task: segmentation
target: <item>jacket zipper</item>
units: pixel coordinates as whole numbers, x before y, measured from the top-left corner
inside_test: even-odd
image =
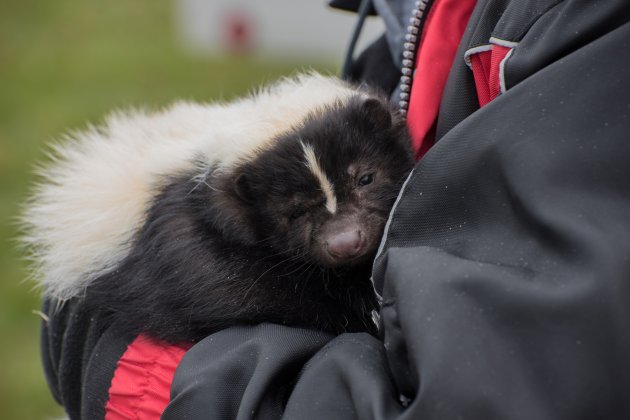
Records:
[[[411,15],[405,36],[402,64],[401,76],[399,86],[399,107],[403,115],[406,116],[409,106],[411,86],[413,80],[415,60],[421,35],[421,27],[427,12],[429,0],[417,0],[413,9]]]

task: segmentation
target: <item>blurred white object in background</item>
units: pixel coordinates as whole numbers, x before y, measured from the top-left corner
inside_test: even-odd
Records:
[[[356,14],[333,9],[322,0],[176,0],[177,26],[180,38],[187,49],[197,54],[210,55],[217,55],[229,53],[242,54],[250,54],[261,59],[282,59],[317,63],[323,61],[337,63],[341,62],[356,20]],[[367,19],[360,38],[356,51],[360,51],[367,45],[383,33],[384,27],[379,19]]]

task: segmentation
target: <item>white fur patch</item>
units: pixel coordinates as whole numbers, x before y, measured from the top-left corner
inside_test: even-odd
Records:
[[[320,185],[320,187],[326,198],[326,209],[333,214],[336,212],[337,202],[334,192],[333,184],[332,184],[319,164],[314,149],[311,145],[307,145],[300,141],[302,147],[304,151],[305,163],[306,165],[318,181]]]
[[[343,103],[358,93],[336,78],[326,77],[313,73],[285,80],[246,98],[227,104],[206,105],[182,102],[162,111],[151,113],[143,111],[119,112],[108,117],[103,126],[74,133],[53,149],[52,158],[40,172],[42,179],[28,203],[22,218],[26,232],[22,242],[31,250],[37,280],[47,294],[61,300],[80,295],[92,279],[116,266],[128,253],[134,235],[144,222],[149,205],[165,178],[193,168],[200,156],[207,166],[229,168],[251,158],[269,146],[275,137],[303,120],[307,114],[337,102]],[[334,195],[327,196],[327,206],[332,213],[335,209]],[[317,163],[313,153],[313,169]]]

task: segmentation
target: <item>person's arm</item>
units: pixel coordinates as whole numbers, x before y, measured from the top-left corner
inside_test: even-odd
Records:
[[[256,326],[232,327],[211,335],[195,345],[185,354],[176,371],[171,387],[171,401],[162,415],[163,419],[192,419],[279,418],[303,365],[331,339],[331,335],[321,332],[272,324],[261,324]]]

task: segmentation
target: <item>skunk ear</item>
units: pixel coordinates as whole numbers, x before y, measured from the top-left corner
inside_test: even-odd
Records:
[[[235,178],[233,187],[236,194],[243,202],[251,204],[254,201],[252,196],[251,183],[248,175],[245,172],[241,173]]]
[[[256,225],[256,211],[251,192],[251,186],[248,175],[243,172],[239,173],[223,174],[211,182],[218,187],[214,188],[210,200],[210,217],[212,225],[218,230],[226,241],[244,245],[253,245],[259,240]]]
[[[388,103],[377,98],[371,97],[363,101],[361,105],[361,109],[364,116],[365,120],[372,124],[376,129],[389,129],[392,125],[392,119],[391,110]]]

